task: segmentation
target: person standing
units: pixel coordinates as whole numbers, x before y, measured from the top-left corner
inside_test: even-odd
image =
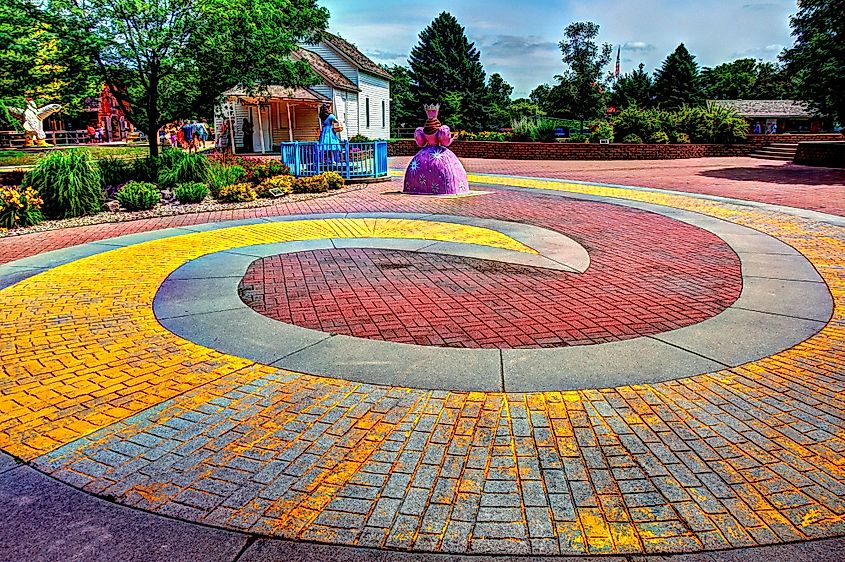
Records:
[[[185,121],[182,127],[182,131],[185,144],[188,152],[191,153],[192,149],[195,149],[194,135],[195,129],[193,123],[190,121]]]
[[[208,136],[207,126],[204,119],[196,123],[196,131],[195,133],[197,138],[198,144],[201,143],[201,146],[204,150],[206,143]]]
[[[254,151],[253,133],[254,131],[251,121],[244,117],[242,124],[243,148],[243,152],[248,153],[253,153]]]
[[[319,116],[322,124],[322,128],[319,140],[318,148],[327,155],[326,161],[335,163],[341,150],[341,144],[336,129],[342,130],[340,123],[335,115],[329,109],[328,104],[324,104],[320,107]]]

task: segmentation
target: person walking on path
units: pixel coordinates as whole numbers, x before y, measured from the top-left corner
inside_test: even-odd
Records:
[[[196,123],[196,132],[195,132],[198,142],[204,150],[208,136],[207,124],[204,119]]]
[[[196,149],[195,139],[194,136],[195,130],[195,126],[192,121],[186,121],[182,127],[183,136],[186,144],[187,151],[190,153]]]

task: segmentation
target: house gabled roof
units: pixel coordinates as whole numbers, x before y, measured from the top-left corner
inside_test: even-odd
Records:
[[[223,93],[223,97],[234,97],[255,99],[264,98],[317,102],[330,101],[327,97],[320,94],[308,88],[291,88],[275,85],[270,85],[251,92],[240,86],[232,88]]]
[[[793,100],[708,100],[707,104],[711,106],[724,107],[734,109],[742,116],[748,118],[811,118],[816,116],[808,107],[805,103]]]
[[[392,75],[386,71],[379,65],[365,55],[354,45],[348,41],[338,36],[328,32],[324,32],[323,40],[338,51],[359,68],[359,69],[387,80],[393,80]]]
[[[299,49],[293,56],[294,59],[301,60],[305,60],[313,70],[331,86],[338,89],[357,92],[359,89],[355,84],[319,55],[306,49]]]

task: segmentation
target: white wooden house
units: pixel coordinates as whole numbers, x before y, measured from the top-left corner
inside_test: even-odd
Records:
[[[273,86],[251,94],[237,87],[224,93],[224,102],[215,113],[215,128],[219,131],[226,116],[233,117],[236,150],[244,151],[243,124],[245,119],[251,122],[253,130],[253,152],[276,152],[281,142],[317,140],[320,132],[319,107],[324,103],[328,103],[333,112],[343,123],[345,129],[339,134],[344,140],[360,134],[371,139],[388,139],[390,128],[390,87],[391,75],[366,56],[351,43],[335,35],[326,33],[320,43],[304,45],[293,57],[307,61],[322,82],[309,88],[288,88]]]

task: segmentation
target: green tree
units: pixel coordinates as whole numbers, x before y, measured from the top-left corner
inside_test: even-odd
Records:
[[[611,59],[612,47],[607,42],[599,46],[596,42],[600,27],[592,22],[575,22],[566,27],[564,39],[559,43],[563,61],[568,67],[562,75],[556,77],[563,91],[553,98],[560,100],[568,100],[570,109],[575,118],[580,120],[582,129],[585,120],[597,117],[605,113],[606,105],[606,79],[602,72]]]
[[[24,107],[25,97],[32,97],[38,104],[59,103],[63,105],[63,113],[72,115],[82,109],[86,98],[97,95],[101,86],[96,79],[93,67],[87,58],[79,56],[75,51],[74,46],[55,33],[49,23],[41,20],[35,7],[19,0],[10,0],[0,5],[0,107],[0,126],[17,126],[17,122],[6,113],[5,105]]]
[[[719,100],[730,99],[782,99],[787,94],[789,81],[782,68],[773,63],[758,61],[748,58],[742,58],[710,68],[704,68],[701,73],[701,89],[706,98]]]
[[[411,95],[411,80],[408,67],[399,65],[384,66],[385,70],[393,76],[390,89],[391,102],[390,106],[391,128],[394,132],[398,128],[408,128],[417,126],[421,121],[424,115],[421,107],[416,106]]]
[[[511,96],[513,92],[513,87],[505,81],[499,73],[494,73],[489,77],[488,84],[488,89],[491,102],[491,125],[499,129],[510,125],[511,117],[509,109],[512,103]]]
[[[700,88],[700,79],[698,65],[695,61],[695,57],[689,52],[682,42],[664,61],[660,69],[655,72],[654,91],[656,103],[663,109],[677,109],[684,105],[700,105],[703,101]]]
[[[328,21],[328,12],[313,0],[46,0],[40,3],[41,15],[63,39],[74,44],[81,55],[88,57],[130,121],[149,137],[151,156],[158,153],[158,130],[168,122],[209,112],[224,91],[238,85],[257,92],[265,85],[303,86],[315,83],[317,79],[305,61],[294,61],[290,56],[300,43],[318,40]]]
[[[508,109],[511,120],[527,117],[535,117],[539,116],[541,112],[540,107],[529,99],[525,98],[520,98],[513,101]]]
[[[644,63],[640,63],[637,69],[629,73],[623,74],[613,85],[611,93],[611,104],[619,109],[623,109],[631,106],[643,109],[652,107],[653,103],[653,82],[650,74],[644,71]]]
[[[447,12],[442,12],[419,34],[419,43],[412,48],[409,58],[412,100],[417,107],[427,104],[442,103],[441,116],[443,121],[451,124],[456,121],[453,117],[454,103],[444,104],[446,94],[451,93],[460,97],[461,126],[472,131],[480,131],[488,126],[490,119],[490,102],[485,73],[482,66],[478,49],[466,38],[465,31],[456,18]]]
[[[798,0],[799,11],[790,21],[795,44],[780,56],[795,81],[795,92],[797,97],[808,102],[821,114],[833,116],[841,123],[845,123],[845,0]]]

